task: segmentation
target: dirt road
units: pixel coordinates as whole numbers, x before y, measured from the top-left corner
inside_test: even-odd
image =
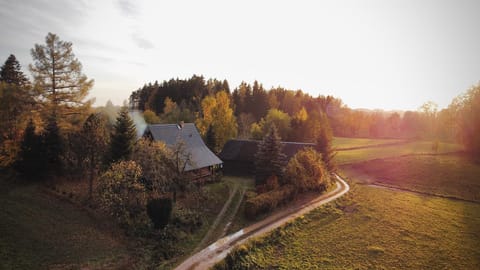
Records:
[[[226,257],[226,256],[231,249],[253,237],[259,236],[281,226],[287,222],[307,213],[308,212],[324,204],[334,200],[340,197],[349,191],[349,185],[337,175],[336,176],[337,180],[335,189],[329,193],[323,194],[304,204],[286,209],[261,221],[239,231],[218,240],[214,243],[190,257],[177,267],[176,270],[208,269],[216,263]]]

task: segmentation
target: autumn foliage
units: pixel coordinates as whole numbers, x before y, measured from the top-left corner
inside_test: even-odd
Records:
[[[148,196],[146,188],[141,182],[142,170],[140,166],[133,161],[121,161],[114,164],[101,176],[98,189],[100,201],[103,209],[117,221],[121,226],[130,231],[143,226],[148,226],[150,223],[146,210]]]
[[[321,155],[311,148],[306,148],[306,149],[299,151],[289,162],[286,168],[285,181],[295,187],[299,192],[312,191],[325,191],[332,183],[329,172],[325,166]]]
[[[273,210],[277,207],[287,202],[295,197],[296,192],[296,188],[292,185],[288,184],[280,187],[280,188],[261,194],[253,198],[249,199],[245,202],[245,213],[246,217],[250,219],[254,219],[260,215],[269,212]]]

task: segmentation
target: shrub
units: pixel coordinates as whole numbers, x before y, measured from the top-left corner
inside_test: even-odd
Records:
[[[175,226],[184,230],[192,233],[196,230],[201,227],[203,223],[200,215],[198,212],[190,210],[191,209],[181,208],[176,208],[173,214],[172,222]]]
[[[285,176],[285,181],[294,186],[299,192],[303,192],[311,190],[324,191],[331,185],[330,175],[322,160],[322,156],[313,149],[311,148],[307,148],[298,152],[291,159],[287,165]]]
[[[147,213],[154,226],[155,229],[160,229],[165,227],[169,223],[172,211],[172,200],[169,198],[161,198],[159,199],[154,199],[149,201],[147,205]]]
[[[293,198],[295,194],[295,187],[291,185],[285,185],[276,190],[268,191],[270,192],[263,193],[253,198],[248,199],[245,203],[245,214],[247,218],[252,219],[256,218],[258,215],[266,213],[273,210],[278,206]]]
[[[118,223],[128,231],[136,231],[145,227],[150,224],[146,211],[147,195],[146,189],[140,181],[142,171],[139,165],[133,161],[121,161],[116,163],[112,164],[111,168],[102,175],[99,182],[99,196],[101,205],[111,216],[115,218]]]
[[[275,175],[271,175],[271,176],[267,178],[266,183],[266,188],[268,191],[275,190],[279,188],[279,184],[278,177]]]

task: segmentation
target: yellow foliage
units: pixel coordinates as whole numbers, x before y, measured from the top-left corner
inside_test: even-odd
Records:
[[[309,190],[325,190],[329,187],[331,182],[328,171],[323,163],[321,155],[311,148],[306,148],[306,149],[299,151],[287,164],[285,176],[287,182],[293,185],[301,192]]]
[[[307,120],[308,118],[308,114],[304,106],[303,108],[302,106],[301,110],[296,113],[294,117],[295,120],[300,121],[302,122]]]
[[[167,97],[164,102],[164,107],[163,112],[164,114],[168,114],[174,112],[177,108],[177,104],[170,99],[170,97]]]
[[[237,122],[233,110],[230,105],[230,98],[224,90],[220,92],[217,92],[215,96],[208,96],[203,99],[201,103],[202,111],[202,117],[196,119],[196,124],[201,134],[205,136],[208,130],[209,126],[211,126],[215,135],[217,148],[221,148],[229,138],[237,137]]]
[[[147,196],[147,192],[144,186],[140,181],[142,174],[142,169],[135,161],[123,161],[112,164],[111,168],[103,174],[99,182],[99,191],[101,204],[108,213],[118,220],[116,221],[127,229],[132,230],[149,224],[149,220],[146,212]]]

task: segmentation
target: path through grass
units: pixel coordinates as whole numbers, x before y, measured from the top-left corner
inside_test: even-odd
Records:
[[[285,228],[275,231],[266,238],[240,247],[234,259],[239,269],[480,269],[480,204],[463,202],[365,186],[356,186],[347,198],[320,208]]]

